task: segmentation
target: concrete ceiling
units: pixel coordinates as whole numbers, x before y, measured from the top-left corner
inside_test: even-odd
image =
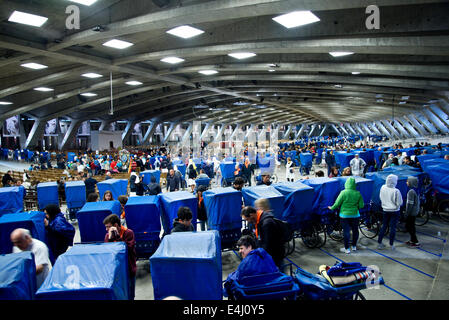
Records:
[[[134,121],[185,121],[197,119],[207,122],[254,124],[266,123],[295,124],[366,122],[385,119],[392,115],[403,116],[422,110],[429,100],[442,98],[449,87],[449,3],[445,1],[417,0],[375,0],[380,10],[380,30],[368,30],[364,24],[368,16],[364,11],[373,1],[354,0],[338,1],[316,0],[241,0],[219,1],[167,0],[164,7],[155,4],[165,1],[125,0],[99,0],[89,7],[80,5],[80,30],[66,30],[65,23],[67,18],[66,7],[73,2],[56,0],[4,1],[0,2],[0,100],[14,103],[0,106],[0,124],[8,117],[20,114],[45,121],[57,117],[67,117],[80,120],[93,119],[112,121],[123,119]],[[297,10],[311,10],[321,21],[309,25],[287,29],[271,19],[276,16]],[[45,16],[50,18],[40,29],[7,21],[14,10]],[[170,29],[185,24],[204,30],[203,34],[190,39],[180,39],[165,32]],[[121,51],[101,45],[111,39],[125,40],[135,45]],[[227,54],[241,51],[257,53],[255,57],[238,61]],[[48,65],[46,69],[34,71],[19,66],[26,62],[34,62]],[[181,64],[171,65],[159,61],[169,55],[186,59]],[[329,55],[330,51],[352,51],[352,55],[336,58]],[[80,77],[85,72],[95,72],[104,76],[96,80]],[[114,114],[109,114],[111,86],[110,79],[112,73]],[[32,90],[39,86],[52,87],[54,91],[47,93]],[[219,71],[214,75],[206,76],[197,72],[209,69]],[[80,99],[79,93],[94,92],[98,96]],[[138,80],[144,84],[134,87],[124,83],[129,80]],[[405,104],[399,104],[403,96],[409,96]],[[96,26],[102,26],[103,32],[91,30]],[[238,107],[234,102],[249,102]],[[209,108],[194,108],[205,104]]]

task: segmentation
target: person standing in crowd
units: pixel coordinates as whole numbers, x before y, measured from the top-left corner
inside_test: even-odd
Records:
[[[420,245],[416,235],[415,221],[420,209],[420,200],[418,194],[416,190],[418,186],[418,179],[410,175],[407,180],[407,185],[410,189],[407,194],[407,197],[405,213],[405,226],[407,231],[410,235],[410,240],[405,243],[411,247],[419,247]]]
[[[98,182],[96,179],[92,178],[92,174],[90,172],[88,175],[88,178],[84,180],[84,183],[86,187],[86,193],[87,197],[90,193],[95,193],[96,191],[96,186]]]
[[[398,176],[391,174],[386,177],[386,182],[381,188],[379,196],[380,198],[383,211],[383,217],[382,226],[378,238],[378,249],[382,249],[386,247],[382,242],[384,236],[386,231],[387,225],[391,226],[389,231],[390,237],[389,241],[390,247],[393,251],[395,248],[394,243],[396,231],[396,226],[400,216],[400,208],[403,203],[402,194],[401,196],[400,190],[396,188]]]
[[[394,157],[395,159],[394,154],[390,153],[388,156],[388,158],[384,163],[382,167],[382,169],[389,167],[390,167],[393,162]]]
[[[345,181],[345,190],[341,191],[334,204],[328,208],[333,211],[337,209],[340,209],[339,215],[344,235],[344,248],[341,248],[340,251],[349,254],[351,250],[356,252],[356,247],[359,234],[358,227],[359,229],[359,216],[360,218],[359,210],[364,207],[364,202],[361,193],[356,190],[356,182],[354,178],[350,177]],[[352,243],[350,240],[350,234],[352,230]]]
[[[289,157],[288,156],[287,161],[285,166],[286,168],[286,178],[288,182],[294,182],[294,178],[295,178],[294,174],[294,170],[293,168],[294,164],[291,158]]]
[[[178,191],[179,191],[180,185],[180,183],[179,179],[175,174],[173,169],[171,169],[168,176],[167,177],[167,191],[171,192]]]
[[[43,242],[37,239],[33,239],[29,230],[20,228],[14,230],[11,234],[10,238],[13,245],[13,253],[16,253],[26,251],[30,251],[34,254],[34,258],[36,269],[36,283],[38,289],[45,280],[51,270],[52,266],[49,256],[49,251],[47,245]]]
[[[143,196],[145,192],[145,187],[146,187],[143,182],[143,175],[140,174],[138,177],[138,182],[134,185],[136,185],[136,195],[139,196]],[[137,178],[136,180],[137,181]]]
[[[350,164],[352,175],[357,176],[363,176],[364,172],[364,169],[366,165],[366,163],[363,159],[359,158],[359,154],[355,154],[354,158],[350,161]]]
[[[203,198],[203,193],[207,190],[206,186],[202,185],[200,185],[197,190],[197,194],[196,194],[198,201],[198,220],[200,225],[201,231],[206,231],[207,215],[207,214]]]
[[[195,165],[192,159],[189,160],[189,165],[187,171],[188,178],[187,183],[188,181],[188,186],[189,188],[190,186],[192,194],[194,192],[195,184],[195,180],[197,177],[197,173]]]
[[[4,187],[10,187],[12,182],[13,184],[14,182],[14,181],[12,177],[11,178],[12,171],[10,170],[8,170],[7,173],[5,173],[2,179],[3,188]]]
[[[248,183],[250,187],[251,185],[251,179],[254,172],[254,166],[251,164],[249,159],[247,158],[245,158],[244,163],[241,169],[241,177],[243,177]]]
[[[245,182],[243,178],[241,177],[237,177],[234,181],[232,185],[233,188],[238,191],[241,191],[243,187]]]
[[[149,191],[149,195],[157,195],[161,193],[162,193],[161,187],[159,183],[157,183],[156,177],[152,175],[151,175],[150,179],[150,183],[148,186]]]
[[[336,164],[335,155],[334,155],[332,150],[327,150],[326,153],[325,158],[325,162],[327,166],[328,172],[327,176],[328,175],[329,176],[331,172],[331,168],[334,167],[336,167]]]
[[[134,233],[131,229],[127,228],[122,225],[119,217],[115,214],[111,214],[104,219],[103,223],[105,226],[107,232],[104,239],[104,242],[125,242],[127,247],[128,258],[129,278],[129,300],[134,300],[135,292],[135,284],[137,267],[136,263],[137,259],[136,248],[136,243]]]
[[[44,222],[49,250],[52,254],[52,264],[54,264],[56,260],[59,256],[67,251],[68,247],[73,245],[73,241],[75,234],[75,228],[71,224],[67,222],[58,205],[54,204],[49,204],[44,208],[44,212],[46,215]]]
[[[192,210],[188,207],[180,207],[178,210],[177,214],[177,218],[175,219],[173,223],[173,227],[171,231],[172,233],[177,232],[181,232],[194,231],[194,227],[191,222],[193,218]]]
[[[137,175],[134,169],[132,169],[131,172],[129,180],[130,191],[131,195],[135,195],[136,191],[136,183],[139,183],[140,180]]]

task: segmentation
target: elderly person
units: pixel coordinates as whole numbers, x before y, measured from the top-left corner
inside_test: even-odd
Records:
[[[354,158],[350,161],[350,164],[352,175],[357,176],[362,176],[364,172],[364,169],[366,165],[366,162],[362,159],[359,156],[359,154],[355,154]]]
[[[34,258],[36,267],[36,283],[38,289],[42,284],[48,275],[52,267],[49,257],[49,252],[48,248],[45,243],[37,239],[33,239],[31,235],[29,230],[20,228],[13,230],[10,236],[11,241],[13,245],[13,253],[16,253],[26,251],[30,251],[34,254]]]

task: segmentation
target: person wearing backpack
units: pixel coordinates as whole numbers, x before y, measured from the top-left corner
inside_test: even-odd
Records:
[[[267,199],[260,199],[255,202],[256,208],[249,206],[243,208],[241,212],[242,218],[254,227],[254,232],[257,242],[258,247],[263,248],[273,259],[277,267],[281,270],[282,262],[285,256],[285,250],[282,231],[279,225],[276,221],[273,214],[270,211],[268,201]]]
[[[344,238],[344,248],[341,248],[340,251],[348,254],[352,251],[356,251],[356,246],[359,235],[358,226],[359,228],[359,216],[360,218],[359,209],[364,208],[364,202],[360,192],[356,190],[356,183],[354,177],[349,177],[345,183],[345,190],[341,191],[334,204],[328,207],[332,211],[339,208],[340,210],[339,216],[343,230]],[[352,230],[352,243],[350,240],[350,234]],[[351,250],[350,247],[350,241],[351,243]]]

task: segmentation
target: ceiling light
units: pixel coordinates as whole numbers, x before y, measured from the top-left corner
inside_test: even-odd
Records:
[[[94,73],[86,73],[81,75],[84,77],[91,78],[97,78],[102,77],[102,75]]]
[[[342,85],[337,84],[333,86],[336,88],[342,88]]]
[[[184,61],[186,60],[176,57],[167,57],[165,58],[160,60],[160,61],[168,63],[173,64],[179,63]]]
[[[198,72],[205,75],[211,75],[216,74],[219,72],[215,70],[202,70]]]
[[[238,101],[239,102],[234,102],[233,105],[240,106],[248,105],[249,103],[248,102]]]
[[[46,92],[52,91],[55,90],[50,88],[44,87],[37,87],[39,88],[35,88],[33,89],[37,91]]]
[[[204,31],[199,29],[184,25],[185,26],[180,26],[167,31],[167,33],[186,39],[196,36],[200,34],[204,33]]]
[[[290,13],[286,14],[273,18],[272,17],[273,20],[287,28],[292,28],[313,23],[321,20],[310,11],[295,11]]]
[[[256,115],[256,113],[251,113],[251,115]]]
[[[133,43],[128,42],[116,39],[114,39],[107,42],[103,43],[103,46],[106,46],[118,49],[124,49],[129,47],[133,45]]]
[[[384,102],[384,100],[382,99],[377,99],[376,102]]]
[[[268,72],[275,72],[277,70],[271,69],[269,69]]]
[[[409,96],[402,96],[401,100],[402,99],[403,100],[407,100],[411,97]]]
[[[352,75],[359,75],[361,73],[359,72],[352,72]]]
[[[96,2],[98,0],[69,0],[69,1],[81,4],[88,6],[89,6]]]
[[[9,18],[8,21],[13,22],[29,25],[37,27],[41,27],[48,19],[48,18],[36,15],[26,13],[18,11],[14,11]]]
[[[126,82],[126,84],[134,86],[141,85],[142,85],[142,82],[136,81],[130,81]]]
[[[238,52],[236,53],[232,53],[227,55],[237,59],[244,59],[256,56],[256,54],[255,53],[245,52]]]
[[[98,95],[94,93],[93,93],[83,93],[80,95],[87,97],[93,97]]]
[[[350,55],[354,54],[354,52],[330,52],[328,53],[334,57],[338,57]]]
[[[26,63],[21,65],[21,66],[24,67],[31,69],[38,70],[47,68],[49,67],[41,64],[35,63]]]
[[[13,103],[5,101],[0,101],[0,105],[10,105]]]
[[[405,104],[406,104],[406,101],[400,101],[399,103],[400,105]]]

